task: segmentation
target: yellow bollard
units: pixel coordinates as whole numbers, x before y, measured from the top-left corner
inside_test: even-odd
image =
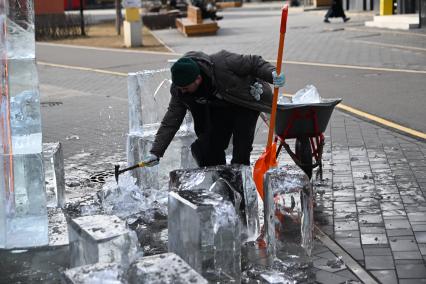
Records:
[[[141,20],[139,10],[139,8],[126,8],[125,11],[125,20],[129,22],[136,22]]]
[[[393,13],[393,0],[380,0],[380,14],[381,16],[388,15],[392,15]]]

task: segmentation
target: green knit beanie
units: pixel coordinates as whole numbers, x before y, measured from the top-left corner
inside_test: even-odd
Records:
[[[196,80],[197,76],[200,75],[200,71],[199,67],[196,62],[192,59],[187,57],[183,57],[178,60],[172,65],[171,70],[172,82],[176,85],[180,87],[184,87],[192,83]]]

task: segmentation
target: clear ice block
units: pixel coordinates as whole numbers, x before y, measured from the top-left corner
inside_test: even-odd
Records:
[[[63,282],[67,284],[123,284],[127,283],[124,277],[124,270],[120,264],[112,263],[95,263],[97,264],[86,265],[66,270],[63,274]]]
[[[100,262],[103,263],[110,263],[115,262],[124,265],[128,265],[131,261],[133,257],[137,256],[139,246],[136,234],[126,227],[125,221],[123,221],[116,216],[110,215],[93,215],[91,216],[86,216],[73,219],[69,222],[68,227],[70,245],[71,259],[71,266],[73,267]]]
[[[169,252],[173,252],[180,256],[192,267],[208,279],[221,279],[227,281],[231,279],[239,283],[241,270],[241,252],[240,231],[238,219],[234,208],[231,202],[224,200],[224,198],[218,194],[204,189],[193,189],[169,193],[169,205],[168,209],[169,213],[168,223],[169,243],[168,241]]]
[[[289,248],[291,243],[299,245],[304,248],[306,254],[309,256],[311,252],[313,244],[313,231],[314,227],[313,212],[313,202],[312,187],[308,177],[298,166],[286,166],[284,167],[270,169],[265,175],[264,187],[267,195],[264,199],[268,201],[265,206],[265,223],[267,227],[266,234],[273,240],[274,234],[283,246],[284,249]],[[274,197],[271,199],[271,193]],[[273,200],[273,204],[269,203]]]
[[[3,0],[0,5],[0,55],[2,59],[0,66],[1,81],[0,108],[0,169],[3,173],[0,178],[0,247],[9,248],[37,246],[46,245],[48,240],[47,231],[47,214],[44,187],[44,177],[42,159],[42,144],[40,105],[38,87],[38,79],[35,60],[34,12],[32,0],[9,1]]]
[[[1,226],[0,235],[0,247],[5,248],[21,248],[46,245],[48,244],[48,221],[44,185],[43,162],[41,153],[37,154],[15,155],[0,155],[0,172],[4,173],[10,170],[9,165],[13,165],[13,179],[6,175],[0,174],[0,222]],[[14,185],[9,187],[10,183]]]
[[[159,70],[146,70],[142,72],[133,73],[129,73],[128,78],[129,127],[129,133],[127,143],[127,150],[128,164],[132,165],[144,159],[150,150],[161,121],[166,112],[170,98],[171,75],[169,69],[161,69]],[[144,188],[166,188],[168,181],[168,174],[170,170],[181,168],[187,168],[196,167],[195,161],[192,157],[190,149],[190,145],[196,139],[193,129],[192,116],[188,112],[178,132],[160,161],[160,165],[154,168],[138,169],[133,172],[138,181],[138,184]]]
[[[43,143],[43,157],[45,173],[47,207],[58,207],[63,208],[65,201],[65,179],[64,168],[63,155],[61,143],[57,142],[58,143]]]
[[[220,180],[224,181],[231,190],[228,189],[229,198],[233,202],[237,209],[238,214],[244,227],[244,233],[246,238],[250,239],[254,239],[258,237],[260,228],[259,227],[258,202],[256,187],[252,178],[252,172],[251,167],[240,165],[224,165],[220,166],[191,169],[181,169],[170,172],[170,183],[169,188],[174,191],[189,190],[196,188],[208,188],[214,190],[226,191],[226,189],[219,189],[216,183]],[[243,198],[238,206],[237,199],[238,195]]]
[[[166,151],[158,166],[141,168],[133,170],[133,174],[137,179],[138,185],[144,188],[166,189],[168,187],[169,175],[170,171],[181,168],[191,168],[196,167],[196,163],[192,156],[190,146],[195,139],[195,135],[182,135],[178,132]],[[128,166],[133,165],[143,160],[148,155],[154,140],[154,135],[150,136],[131,135],[128,136],[127,151]]]
[[[127,273],[128,282],[129,284],[148,283],[176,283],[180,284],[189,283],[197,283],[206,284],[209,282],[193,269],[180,257],[174,253],[165,253],[157,255],[145,257],[134,262],[130,266]]]

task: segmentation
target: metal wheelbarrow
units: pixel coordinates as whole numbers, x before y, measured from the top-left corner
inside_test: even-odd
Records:
[[[321,103],[305,104],[284,104],[278,105],[277,110],[275,129],[275,141],[278,145],[276,156],[278,157],[283,147],[293,160],[308,176],[310,180],[314,168],[319,167],[317,174],[322,180],[322,156],[325,140],[323,135],[335,106],[342,101],[341,97],[333,99],[322,99]],[[287,142],[286,139],[296,139],[295,144],[295,151],[293,152]]]

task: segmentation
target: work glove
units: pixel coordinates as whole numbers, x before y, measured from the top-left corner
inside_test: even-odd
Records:
[[[281,71],[280,75],[277,75],[276,71],[273,71],[272,74],[273,80],[273,84],[275,88],[279,88],[284,86],[285,84],[285,77],[283,73]]]
[[[250,93],[255,100],[258,101],[259,101],[261,96],[263,93],[263,87],[261,83],[255,82],[254,84],[250,86]]]
[[[142,162],[148,167],[152,167],[153,166],[158,165],[159,161],[159,157],[157,157],[157,156],[153,154],[149,154]]]

